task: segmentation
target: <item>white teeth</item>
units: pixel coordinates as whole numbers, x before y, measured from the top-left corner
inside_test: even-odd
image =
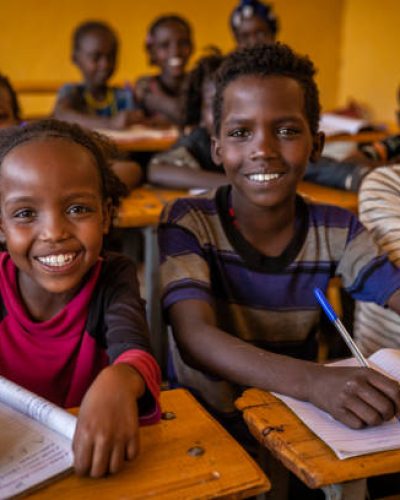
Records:
[[[76,255],[75,253],[67,253],[69,254],[48,255],[48,256],[40,257],[36,258],[42,263],[48,266],[59,267],[63,266],[72,262]]]
[[[181,66],[183,63],[183,62],[182,58],[178,57],[173,57],[168,60],[168,64],[173,67]]]
[[[263,183],[264,182],[268,182],[279,178],[281,174],[273,173],[275,174],[266,174],[268,173],[263,174],[257,173],[259,174],[254,174],[248,175],[248,177],[251,181]]]

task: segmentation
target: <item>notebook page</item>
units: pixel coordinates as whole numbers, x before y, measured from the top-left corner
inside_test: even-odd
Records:
[[[73,458],[71,447],[71,441],[58,433],[51,430],[29,417],[15,410],[4,403],[0,403],[0,498],[8,498],[16,495],[72,468]]]
[[[59,433],[72,440],[75,431],[76,423],[76,417],[66,411],[43,398],[29,391],[5,378],[0,376],[0,401],[42,423],[51,429]]]
[[[373,366],[374,364],[378,367],[389,376],[399,381],[400,381],[400,350],[396,349],[389,348],[385,348],[379,350],[369,357],[369,361]]]
[[[380,426],[358,430],[353,430],[337,421],[327,413],[317,408],[310,403],[303,402],[290,397],[279,394],[274,395],[280,399],[321,439],[332,449],[340,459],[376,452],[400,448],[400,423],[396,418]],[[392,349],[383,349],[373,355],[370,360],[380,367],[384,367],[388,374],[400,378],[400,352]],[[351,359],[343,362],[335,363],[335,365],[347,365],[356,364],[355,360]],[[395,351],[390,353],[381,351]]]

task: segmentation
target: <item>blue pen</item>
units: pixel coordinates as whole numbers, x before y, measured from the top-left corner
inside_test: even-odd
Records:
[[[367,360],[363,355],[339,318],[331,305],[320,288],[314,288],[314,294],[322,308],[326,314],[328,318],[334,325],[342,337],[348,347],[361,366],[370,367],[370,366]],[[400,423],[400,416],[395,417]]]
[[[319,303],[330,321],[331,321],[338,331],[349,348],[353,355],[357,360],[361,366],[369,367],[369,363],[363,355],[339,318],[331,305],[320,288],[314,288],[314,294]]]

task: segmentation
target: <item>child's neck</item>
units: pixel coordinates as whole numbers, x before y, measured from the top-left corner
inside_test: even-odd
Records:
[[[20,295],[26,311],[32,320],[39,322],[47,321],[52,318],[64,308],[76,294],[78,290],[69,290],[68,292],[57,294],[45,290],[31,280],[30,277],[22,273],[18,272],[18,277],[17,281]]]
[[[260,252],[267,256],[274,257],[280,256],[292,240],[294,235],[296,218],[295,211],[295,197],[292,204],[285,203],[281,206],[269,208],[257,207],[248,204],[241,199],[237,199],[233,193],[232,200],[232,206],[234,211],[236,222],[236,226],[246,240],[255,248]]]

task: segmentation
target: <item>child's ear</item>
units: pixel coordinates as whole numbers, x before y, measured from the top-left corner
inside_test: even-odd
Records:
[[[108,234],[111,224],[112,218],[114,214],[113,205],[112,206],[112,201],[109,197],[103,205],[103,234]]]
[[[324,145],[325,141],[325,135],[323,132],[319,132],[313,136],[313,146],[311,154],[309,160],[313,163],[317,162],[320,159]]]
[[[211,154],[213,161],[216,165],[222,165],[222,157],[221,153],[222,153],[220,141],[216,136],[212,136],[211,139]]]

